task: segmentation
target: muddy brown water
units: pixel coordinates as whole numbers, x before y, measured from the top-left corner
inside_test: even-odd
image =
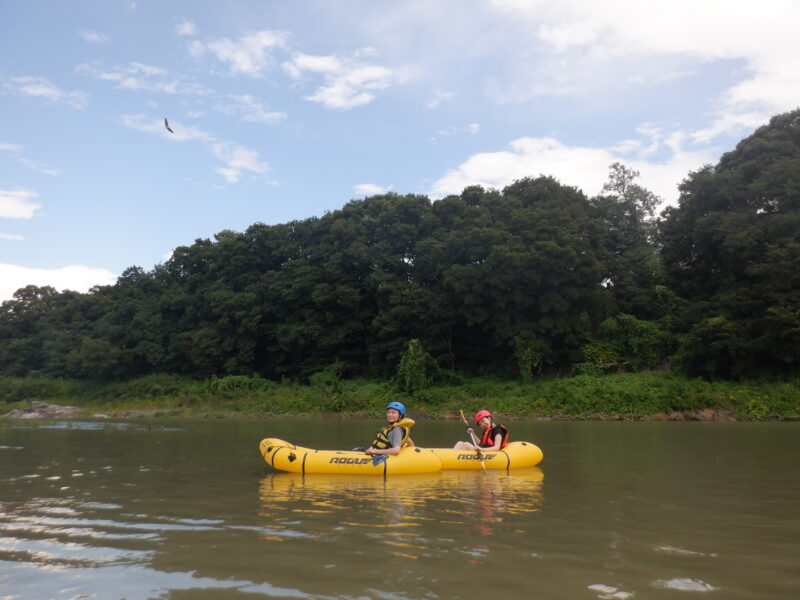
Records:
[[[280,437],[308,447],[348,449],[369,442],[380,421],[285,419],[235,421],[65,421],[45,423],[17,422],[0,427],[0,599],[223,599],[288,598],[362,600],[515,599],[800,599],[800,423],[585,423],[516,421],[508,423],[513,439],[533,441],[544,450],[544,461],[536,468],[485,474],[479,471],[382,478],[277,474],[257,454],[262,437]],[[421,421],[412,434],[419,446],[448,446],[464,436],[460,422]]]

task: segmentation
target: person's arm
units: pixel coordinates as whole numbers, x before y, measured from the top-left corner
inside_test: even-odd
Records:
[[[397,455],[401,450],[400,446],[395,446],[385,449],[368,448],[365,453],[376,455]]]
[[[502,433],[498,433],[494,438],[493,446],[485,448],[483,450],[491,451],[495,451],[500,449],[502,445],[503,435]]]
[[[396,455],[400,452],[403,435],[403,432],[398,428],[394,428],[388,433],[387,437],[391,446],[391,447],[384,449],[369,448],[366,452],[369,454],[378,455]]]
[[[386,449],[380,450],[376,450],[375,452],[376,454],[397,455],[400,451],[401,450],[400,446],[395,446]]]

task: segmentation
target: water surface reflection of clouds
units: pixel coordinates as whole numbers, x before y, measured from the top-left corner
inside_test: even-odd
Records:
[[[120,511],[121,506],[107,503],[81,502],[71,498],[39,497],[22,503],[2,502],[0,512],[0,583],[9,595],[2,598],[61,599],[92,598],[96,600],[142,600],[171,597],[172,592],[183,590],[197,591],[197,596],[240,591],[269,597],[290,598],[319,598],[291,588],[281,588],[265,582],[199,576],[195,570],[161,570],[153,566],[171,535],[194,536],[201,532],[227,528],[222,522],[209,520],[149,518]]]

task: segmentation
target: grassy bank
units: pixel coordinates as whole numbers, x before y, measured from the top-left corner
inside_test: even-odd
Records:
[[[800,381],[709,382],[668,373],[637,373],[601,376],[582,375],[571,378],[538,378],[528,383],[487,378],[466,379],[457,384],[431,386],[410,396],[390,382],[320,378],[307,385],[294,382],[279,383],[257,378],[235,376],[199,381],[168,375],[149,376],[129,381],[104,383],[44,378],[0,378],[0,415],[16,408],[26,408],[34,401],[78,406],[87,413],[123,414],[132,411],[151,411],[160,416],[190,416],[209,417],[238,415],[340,413],[351,415],[380,415],[389,401],[398,400],[407,404],[415,417],[446,417],[487,407],[506,418],[623,419],[677,419],[800,420]]]

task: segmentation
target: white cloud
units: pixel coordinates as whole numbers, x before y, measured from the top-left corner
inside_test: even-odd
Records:
[[[23,96],[37,97],[55,103],[59,103],[63,102],[76,109],[83,109],[87,106],[89,97],[87,94],[79,91],[63,91],[44,77],[25,76],[23,77],[11,77],[7,79],[3,86],[6,93]]]
[[[81,30],[80,33],[81,37],[86,41],[92,43],[100,44],[104,44],[110,41],[110,39],[107,35],[100,33],[88,30]]]
[[[47,175],[54,176],[60,175],[61,171],[49,167],[41,163],[22,157],[21,157],[16,160],[21,164],[27,168]]]
[[[258,175],[265,176],[270,170],[269,164],[261,159],[257,151],[232,142],[221,140],[212,134],[194,127],[184,125],[179,121],[170,121],[170,126],[175,133],[169,133],[164,126],[163,119],[149,117],[141,114],[131,115],[126,114],[121,117],[120,122],[126,127],[161,137],[175,142],[196,141],[202,142],[223,165],[215,170],[224,177],[227,183],[237,183],[246,171]]]
[[[787,0],[765,0],[755,3],[748,0],[729,0],[723,4],[713,0],[653,0],[642,2],[564,0],[556,3],[527,0],[488,0],[488,5],[500,14],[522,24],[515,39],[509,41],[519,59],[514,70],[514,82],[505,84],[498,78],[492,85],[497,99],[525,101],[544,94],[592,94],[630,69],[630,64],[645,65],[658,61],[672,61],[680,66],[661,77],[662,81],[699,72],[711,63],[736,62],[744,66],[737,81],[715,100],[710,125],[694,133],[695,141],[707,141],[720,134],[736,135],[763,122],[775,113],[796,109],[800,95],[800,75],[795,58],[800,52],[800,4]],[[649,76],[633,77],[626,75],[627,83],[655,81]],[[525,24],[536,35],[524,36]]]
[[[224,114],[237,117],[246,122],[269,124],[275,123],[283,120],[287,117],[286,113],[280,112],[270,111],[267,106],[251,95],[230,95],[215,105],[215,109]]]
[[[13,190],[0,190],[0,218],[28,219],[33,218],[37,210],[41,209],[41,205],[31,201],[39,195],[34,191],[21,188]]]
[[[456,168],[449,171],[432,185],[431,196],[438,197],[459,193],[468,185],[481,185],[488,188],[500,188],[526,176],[552,175],[565,185],[577,187],[589,196],[598,194],[607,178],[609,166],[615,162],[621,162],[641,173],[640,184],[652,191],[670,204],[674,204],[678,195],[677,186],[689,172],[716,158],[709,152],[688,152],[681,147],[686,137],[680,133],[635,144],[628,140],[613,148],[596,148],[568,146],[553,138],[526,137],[512,141],[509,150],[474,154]],[[655,142],[661,150],[670,153],[664,162],[654,162],[646,159]],[[627,155],[632,149],[639,152],[633,156]]]
[[[367,196],[383,194],[390,190],[392,186],[387,187],[383,187],[375,184],[367,183],[359,184],[352,186],[356,194],[361,195]]]
[[[24,157],[18,156],[15,160],[27,168],[52,176],[59,175],[61,172],[55,169],[50,168],[44,164],[36,162]],[[23,148],[21,145],[8,143],[0,143],[0,151],[10,152],[15,153],[20,152]]]
[[[377,57],[380,53],[378,49],[372,46],[368,47],[360,48],[353,53],[353,56],[357,58],[364,57]]]
[[[213,152],[216,157],[224,162],[227,165],[216,169],[225,179],[229,183],[234,183],[238,182],[244,172],[247,171],[260,175],[265,175],[269,170],[269,164],[260,160],[258,152],[240,145],[227,142],[214,143],[211,147]]]
[[[370,103],[376,97],[374,92],[389,87],[392,77],[392,70],[383,67],[369,66],[355,68],[351,71],[327,77],[327,84],[317,89],[315,93],[307,98],[312,101],[321,103],[328,108],[344,110]]]
[[[160,136],[174,142],[193,141],[197,140],[210,142],[215,139],[213,135],[197,128],[185,125],[178,121],[171,121],[169,126],[173,129],[174,133],[167,132],[163,118],[155,118],[140,114],[133,115],[127,114],[123,114],[120,118],[120,122],[126,127],[140,131]]]
[[[115,88],[137,91],[146,91],[169,94],[201,95],[209,93],[208,89],[197,83],[183,78],[173,76],[166,70],[158,67],[137,62],[131,62],[128,66],[104,69],[96,62],[79,64],[76,68],[76,72],[102,80],[116,82]]]
[[[451,99],[455,96],[455,92],[449,92],[437,90],[434,90],[433,96],[426,105],[427,107],[432,109],[437,107],[443,102],[447,101]]]
[[[480,132],[480,125],[476,123],[471,123],[462,127],[454,127],[438,130],[434,134],[431,139],[431,143],[437,143],[440,137],[446,137],[465,133],[474,135]]]
[[[649,0],[645,2],[619,0],[477,0],[465,11],[458,0],[407,0],[401,3],[363,8],[359,26],[369,40],[378,40],[383,54],[419,64],[415,75],[435,88],[465,90],[477,100],[484,94],[497,103],[552,103],[552,96],[568,96],[569,108],[588,101],[595,115],[611,110],[641,114],[649,94],[674,97],[675,112],[666,118],[694,119],[701,110],[705,122],[694,122],[698,141],[722,134],[739,138],[757,121],[764,123],[771,115],[795,109],[800,103],[800,73],[796,58],[800,53],[800,3],[795,0]],[[700,107],[690,117],[686,101]],[[436,96],[427,103],[431,109],[441,104]],[[681,84],[694,86],[689,92],[680,89]],[[692,82],[678,81],[692,76]]]
[[[315,73],[334,73],[342,71],[344,66],[338,57],[329,55],[325,56],[302,54],[303,53],[294,55],[291,61],[288,61],[283,65],[292,78],[297,79],[301,77],[304,71],[309,71]]]
[[[563,52],[571,48],[587,45],[595,42],[597,38],[598,33],[588,22],[574,22],[563,25],[553,26],[546,24],[539,25],[538,34],[538,38],[552,46],[555,51]]]
[[[721,135],[737,131],[754,129],[766,123],[771,115],[765,113],[760,111],[752,112],[731,111],[730,113],[721,112],[712,122],[709,126],[692,133],[692,139],[698,142],[707,142]]]
[[[387,88],[392,84],[403,80],[404,75],[386,67],[364,64],[357,61],[330,55],[311,55],[299,53],[293,56],[291,60],[285,62],[282,66],[292,79],[299,80],[307,73],[322,75],[324,82],[307,99],[321,104],[329,109],[346,110],[369,103],[376,98],[376,92]]]
[[[196,27],[194,23],[190,20],[186,20],[181,23],[175,27],[176,33],[181,36],[192,36],[196,34]]]
[[[212,54],[220,61],[227,64],[231,74],[241,74],[253,77],[261,77],[275,63],[272,54],[273,49],[284,47],[288,36],[288,32],[264,30],[244,36],[235,41],[224,38],[205,43],[196,40],[188,44],[189,53],[195,57],[199,57],[208,52]]]
[[[0,233],[0,239],[11,240],[24,240],[24,237],[20,235],[16,234],[12,234]]]
[[[0,263],[0,301],[12,299],[15,291],[28,285],[51,286],[60,291],[67,289],[85,293],[95,285],[110,285],[116,281],[116,276],[111,272],[105,269],[76,265],[72,265],[56,269],[47,269],[29,268],[13,264]]]

